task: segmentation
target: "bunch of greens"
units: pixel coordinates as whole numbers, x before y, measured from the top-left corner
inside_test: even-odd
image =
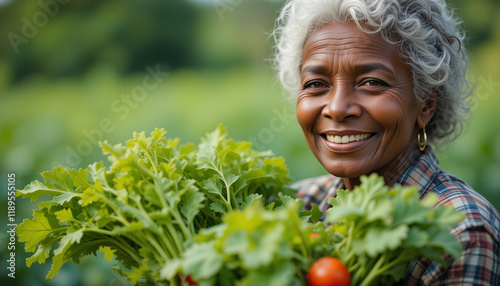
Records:
[[[457,259],[461,255],[462,247],[456,238],[450,234],[450,230],[464,218],[464,214],[457,211],[451,206],[442,205],[434,207],[438,201],[437,196],[432,192],[421,200],[416,187],[403,187],[398,185],[391,189],[384,185],[384,179],[372,173],[370,177],[361,177],[361,184],[352,191],[338,190],[336,198],[330,198],[328,202],[333,206],[327,211],[326,222],[333,223],[331,230],[342,237],[342,241],[336,245],[332,255],[340,258],[350,270],[352,278],[352,285],[390,285],[404,277],[408,262],[419,257],[425,257],[439,262],[446,267],[446,262],[442,255],[446,253]]]
[[[196,242],[163,274],[171,278],[177,272],[192,276],[201,285],[304,285],[309,267],[316,260],[325,256],[337,257],[347,266],[351,275],[351,285],[391,285],[405,276],[407,263],[421,256],[426,257],[446,265],[443,255],[447,253],[456,258],[461,254],[461,244],[450,233],[450,229],[463,219],[464,215],[458,212],[452,207],[440,206],[432,208],[437,202],[437,196],[429,194],[421,202],[416,188],[397,186],[391,189],[384,185],[384,179],[374,174],[369,177],[363,176],[360,184],[351,192],[340,189],[336,198],[331,198],[329,202],[334,206],[328,210],[325,222],[317,222],[321,214],[315,206],[309,213],[299,211],[304,205],[285,196],[279,197],[285,204],[273,210],[274,205],[268,206],[268,211],[257,205],[251,205],[248,209],[227,214],[222,224],[199,233],[196,237]],[[330,272],[336,269],[322,269],[321,271]]]
[[[304,205],[301,201],[285,196],[281,196],[277,202],[280,206],[276,208],[274,203],[269,205],[265,208],[260,204],[253,204],[241,211],[234,211],[224,216],[222,224],[202,231],[196,236],[196,241],[191,247],[187,249],[182,258],[171,264],[162,274],[168,279],[177,275],[188,275],[201,286],[206,285],[302,285],[308,266],[313,255],[314,244],[319,245],[316,238],[309,236],[315,231],[315,226],[309,222],[310,218],[317,221],[321,216],[321,212],[316,207],[314,211],[301,211]],[[326,241],[321,245],[331,245]],[[322,252],[327,253],[326,249],[322,247]]]
[[[134,137],[123,145],[111,145],[106,142],[100,144],[104,154],[109,155],[110,167],[106,167],[102,162],[93,164],[84,169],[58,168],[42,173],[44,183],[35,180],[17,193],[24,198],[29,197],[33,201],[41,201],[38,205],[39,209],[33,211],[33,219],[26,219],[16,229],[20,242],[26,242],[25,251],[34,253],[27,261],[28,266],[35,262],[44,263],[48,257],[52,257],[52,268],[46,278],[52,278],[69,259],[77,263],[83,255],[95,254],[100,249],[108,260],[114,257],[124,266],[116,268],[134,284],[142,281],[158,283],[162,281],[160,273],[184,253],[185,247],[200,230],[219,224],[223,215],[256,203],[264,204],[273,200],[279,192],[286,192],[285,184],[289,182],[288,171],[282,158],[272,157],[272,153],[252,150],[250,142],[236,142],[227,138],[226,130],[220,125],[215,131],[206,135],[197,147],[193,144],[178,146],[179,139],[167,140],[164,136],[166,131],[157,129],[147,138],[144,133],[134,133]],[[178,277],[170,277],[169,285],[180,284]]]
[[[226,130],[221,126],[205,136],[197,146],[190,144],[180,146],[178,139],[166,140],[164,130],[156,130],[147,138],[144,133],[135,133],[125,146],[100,143],[111,164],[108,168],[102,162],[92,164],[86,169],[55,168],[42,174],[45,183],[34,181],[17,194],[39,202],[32,219],[26,219],[15,229],[27,252],[35,252],[27,261],[28,266],[35,262],[44,263],[51,256],[52,268],[46,277],[51,279],[68,260],[79,263],[80,257],[102,251],[108,260],[114,257],[121,263],[114,268],[135,284],[146,283],[175,285],[186,284],[184,278],[194,279],[200,285],[304,285],[311,265],[322,256],[333,256],[341,260],[350,272],[352,285],[390,285],[404,277],[407,262],[422,256],[446,264],[443,254],[459,257],[462,245],[449,232],[464,216],[451,207],[434,207],[438,198],[431,193],[421,201],[416,188],[397,186],[391,189],[384,185],[384,179],[375,175],[361,178],[361,184],[352,191],[339,190],[336,197],[329,200],[332,207],[327,212],[325,221],[320,223],[321,211],[314,204],[311,211],[302,211],[304,203],[291,197],[285,185],[290,181],[284,159],[273,157],[273,153],[253,151],[249,142],[237,142],[227,138]]]

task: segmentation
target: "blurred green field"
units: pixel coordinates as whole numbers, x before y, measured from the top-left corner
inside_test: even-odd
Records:
[[[283,1],[244,1],[237,5],[225,7],[224,14],[213,4],[198,5],[178,0],[184,14],[196,23],[186,28],[190,33],[182,36],[196,38],[187,44],[191,54],[184,59],[191,64],[173,62],[182,47],[168,55],[131,43],[128,49],[107,43],[107,31],[127,20],[142,21],[131,17],[137,9],[129,8],[124,12],[112,8],[133,6],[132,2],[99,4],[95,0],[85,4],[71,3],[57,15],[28,43],[19,46],[21,52],[13,53],[9,42],[1,44],[0,70],[0,184],[7,186],[7,173],[16,172],[17,187],[22,188],[32,180],[41,178],[39,173],[56,166],[85,167],[92,162],[106,160],[96,142],[104,139],[112,143],[124,143],[136,131],[150,132],[156,128],[166,128],[168,137],[179,137],[183,143],[194,142],[221,123],[226,126],[231,137],[252,142],[255,148],[262,150],[272,149],[276,155],[284,156],[294,181],[326,173],[307,148],[294,114],[294,102],[286,101],[266,59],[270,54],[271,42],[267,35],[272,28],[275,14]],[[500,11],[495,1],[458,1],[454,4],[461,8],[466,27],[471,33],[470,48],[473,71],[477,82],[477,99],[472,103],[474,110],[469,126],[458,140],[438,155],[443,168],[465,180],[500,209],[500,55],[500,19],[494,16]],[[111,271],[111,265],[101,257],[85,259],[82,268],[69,262],[52,281],[43,279],[51,266],[34,264],[29,270],[24,262],[23,244],[17,243],[17,277],[14,284],[5,274],[6,260],[2,259],[0,280],[3,285],[125,285],[123,280]],[[33,15],[39,7],[26,3],[0,7],[1,20],[0,31],[7,35],[11,30],[22,33],[22,15]],[[157,35],[135,31],[135,36],[144,41],[149,37],[163,49],[180,35]],[[34,204],[17,198],[16,218],[18,223],[32,215]],[[78,42],[82,35],[95,40],[87,52]],[[3,243],[7,239],[6,232],[2,230],[0,254],[6,258],[7,250]],[[89,30],[68,28],[87,22]],[[0,198],[2,210],[7,204],[5,195]],[[159,25],[154,31],[174,28]],[[3,227],[7,224],[5,215],[0,221]],[[100,42],[92,37],[93,30],[100,38]],[[73,38],[65,38],[67,34],[78,34]],[[87,53],[96,57],[77,57]],[[98,43],[106,48],[97,50]],[[155,17],[163,19],[160,12]]]

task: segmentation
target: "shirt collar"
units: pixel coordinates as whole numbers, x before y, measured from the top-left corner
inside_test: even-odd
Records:
[[[431,148],[427,147],[415,161],[398,179],[395,183],[404,186],[414,186],[418,187],[420,195],[424,195],[440,172],[438,160]]]
[[[424,152],[418,151],[420,154],[405,172],[396,180],[395,185],[398,184],[404,186],[417,186],[420,194],[422,197],[430,187],[432,183],[438,175],[440,171],[439,166],[439,161],[430,147],[427,147]],[[345,189],[345,185],[341,177],[335,177],[329,182],[329,186],[326,188],[330,193],[340,189]]]

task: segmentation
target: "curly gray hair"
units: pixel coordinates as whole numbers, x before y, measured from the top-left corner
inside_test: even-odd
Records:
[[[412,74],[415,98],[420,102],[427,102],[430,98],[439,95],[436,112],[426,128],[430,141],[443,143],[453,141],[463,131],[463,123],[470,111],[468,100],[472,93],[472,86],[466,77],[469,65],[464,45],[465,33],[460,29],[461,21],[454,16],[452,10],[448,9],[444,1],[438,0],[288,0],[282,9],[273,32],[276,43],[274,60],[279,79],[285,90],[295,98],[298,94],[300,83],[300,68],[304,44],[311,33],[324,24],[332,22],[341,22],[354,21],[361,30],[367,33],[380,33],[386,41],[398,45],[400,56],[410,68]]]

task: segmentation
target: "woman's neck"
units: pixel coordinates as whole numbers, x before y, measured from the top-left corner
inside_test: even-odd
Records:
[[[372,171],[385,178],[385,185],[392,186],[405,171],[422,155],[422,151],[419,150],[418,145],[414,144],[409,144],[409,146],[402,151],[393,161],[386,166],[380,170]],[[354,178],[343,178],[344,185],[347,190],[352,190],[356,186],[360,184],[360,180],[359,176]]]

